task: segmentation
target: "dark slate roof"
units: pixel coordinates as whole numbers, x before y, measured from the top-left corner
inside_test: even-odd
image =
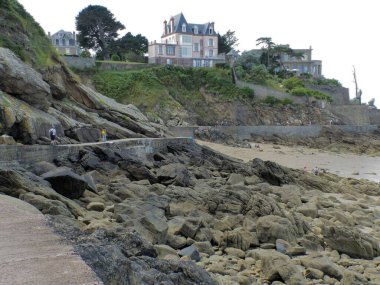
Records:
[[[208,34],[209,26],[210,28],[211,23],[199,24],[187,23],[187,22],[182,12],[179,14],[172,17],[174,20],[174,33],[182,33],[182,25],[185,23],[187,27],[187,33],[195,34],[194,33],[195,26],[199,27],[198,28],[198,34],[204,34],[202,35]],[[215,29],[213,29],[213,31],[212,35],[217,35],[215,31]],[[170,20],[169,19],[168,25],[170,24]]]

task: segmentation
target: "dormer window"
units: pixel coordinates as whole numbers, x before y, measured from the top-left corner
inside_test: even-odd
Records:
[[[198,27],[196,25],[194,28],[194,34],[198,34]]]
[[[183,24],[182,27],[182,32],[186,32],[186,24]]]
[[[213,29],[211,27],[209,30],[209,34],[212,35],[213,33]]]

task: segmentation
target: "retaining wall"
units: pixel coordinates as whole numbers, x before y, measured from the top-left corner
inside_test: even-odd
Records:
[[[0,145],[0,165],[11,165],[15,163],[26,164],[31,164],[42,161],[46,161],[51,162],[60,155],[66,157],[73,154],[77,154],[79,150],[89,146],[98,146],[116,149],[127,154],[132,154],[144,160],[149,154],[166,150],[166,148],[169,142],[175,142],[179,144],[190,144],[194,142],[192,138],[145,138],[143,139],[125,139],[106,142],[81,144],[65,145],[58,145],[54,146],[50,145]]]
[[[95,60],[94,58],[90,58],[76,57],[63,56],[62,58],[69,67],[72,67],[81,70],[95,67]]]
[[[265,137],[267,136],[278,135],[282,136],[302,138],[309,137],[315,137],[319,136],[323,126],[317,125],[311,125],[307,126],[217,126],[222,132],[242,140],[247,139],[251,139],[252,136],[261,136]],[[374,125],[359,126],[353,125],[334,125],[333,128],[337,128],[350,133],[363,133],[370,132],[378,128]],[[174,135],[184,137],[194,137],[195,130],[209,127],[193,126],[195,127],[170,127],[169,129]]]
[[[331,105],[327,107],[331,112],[339,117],[348,125],[370,125],[370,118],[369,114],[368,107],[364,105]]]
[[[371,109],[373,110],[369,110],[370,123],[374,125],[376,125],[380,126],[380,109]]]

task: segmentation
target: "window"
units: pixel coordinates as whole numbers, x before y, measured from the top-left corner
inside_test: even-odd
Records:
[[[174,55],[175,54],[175,50],[174,46],[167,46],[166,54],[169,55]]]
[[[209,60],[204,60],[204,67],[210,67],[210,63]]]
[[[169,65],[173,65],[173,59],[167,59],[167,64]]]
[[[208,39],[208,46],[213,46],[213,39]]]
[[[199,43],[194,43],[194,52],[199,52]]]
[[[69,45],[71,46],[75,46],[75,40],[73,39],[69,39]]]
[[[181,43],[184,44],[191,44],[192,42],[192,36],[188,35],[181,35]]]
[[[183,46],[185,47],[181,47],[181,57],[191,57],[192,53],[191,47],[187,46]]]
[[[55,45],[57,45],[58,47],[59,43],[59,39],[56,39],[55,41]]]
[[[159,45],[158,48],[158,54],[162,55],[163,53],[163,49],[162,45]]]
[[[209,34],[212,35],[213,33],[213,29],[211,27],[209,30]]]
[[[202,65],[202,61],[200,59],[196,59],[194,60],[193,61],[193,67],[201,67]]]
[[[70,48],[66,48],[65,51],[66,54],[72,54],[70,52]]]
[[[194,28],[194,34],[198,34],[198,27],[196,25]]]
[[[213,50],[211,48],[209,51],[209,55],[208,53],[209,57],[213,57]]]
[[[63,46],[66,45],[65,39],[62,39],[61,41]]]
[[[186,32],[186,24],[183,24],[182,27],[182,32]]]

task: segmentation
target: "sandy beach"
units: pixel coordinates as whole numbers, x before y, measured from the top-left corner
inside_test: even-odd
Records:
[[[364,155],[346,154],[342,154],[330,152],[298,146],[293,147],[262,143],[259,144],[260,148],[255,148],[252,142],[252,149],[246,148],[231,147],[204,141],[196,140],[199,144],[207,146],[215,150],[235,158],[241,159],[246,162],[255,158],[259,158],[263,160],[268,160],[276,162],[287,167],[298,169],[302,169],[306,167],[307,171],[311,171],[312,168],[316,166],[327,171],[344,177],[361,178],[367,179],[373,181],[380,182],[380,157],[372,157]]]

